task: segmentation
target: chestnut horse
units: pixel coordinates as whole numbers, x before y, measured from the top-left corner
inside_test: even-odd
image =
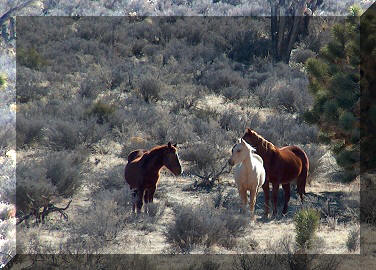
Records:
[[[280,148],[278,148],[251,129],[247,128],[243,138],[247,142],[255,147],[258,154],[262,157],[266,174],[266,180],[263,186],[265,201],[265,215],[268,215],[269,209],[269,183],[272,183],[273,216],[277,215],[277,208],[278,190],[281,183],[284,191],[284,207],[282,213],[286,215],[290,196],[290,183],[297,178],[297,190],[300,196],[302,203],[303,201],[303,194],[306,194],[305,187],[309,169],[309,161],[305,152],[300,148],[296,146],[287,146]]]
[[[176,144],[172,145],[169,141],[168,145],[157,146],[148,151],[143,149],[136,150],[130,153],[128,157],[128,162],[125,168],[124,175],[126,181],[129,185],[133,196],[133,213],[136,207],[139,214],[143,205],[144,200],[145,204],[153,202],[153,198],[160,176],[160,171],[163,166],[166,166],[175,176],[180,175],[182,170],[177,154]]]

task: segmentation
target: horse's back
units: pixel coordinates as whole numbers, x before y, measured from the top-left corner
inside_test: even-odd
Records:
[[[300,147],[293,145],[291,146],[286,146],[279,149],[280,156],[283,158],[286,163],[286,165],[289,163],[295,163],[297,162],[301,164],[300,166],[306,167],[308,171],[309,167],[309,162],[308,158],[306,154]]]
[[[124,170],[124,177],[125,181],[129,184],[130,188],[136,188],[143,183],[143,173],[141,161],[142,157],[147,151],[148,150],[142,149],[138,149],[133,151],[128,155],[128,162]]]
[[[144,149],[139,149],[132,151],[128,156],[128,163],[129,163],[138,158],[144,155],[144,154],[148,151]]]

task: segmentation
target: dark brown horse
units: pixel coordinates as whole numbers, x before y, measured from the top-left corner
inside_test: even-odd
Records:
[[[263,186],[265,201],[265,215],[268,215],[269,209],[269,183],[272,183],[273,216],[277,214],[277,205],[278,191],[280,184],[282,184],[285,199],[284,203],[283,214],[287,213],[288,204],[290,197],[290,183],[297,178],[297,190],[300,196],[302,203],[303,201],[303,194],[306,194],[305,187],[309,169],[309,161],[304,151],[300,148],[296,146],[287,146],[280,148],[275,146],[254,131],[248,128],[243,137],[244,140],[256,148],[256,152],[262,157],[266,174],[266,180]]]
[[[175,176],[180,175],[182,170],[177,154],[176,144],[172,145],[169,141],[168,145],[157,146],[148,151],[143,149],[136,150],[130,153],[128,157],[128,162],[125,168],[124,176],[132,191],[133,199],[133,212],[137,206],[137,212],[140,212],[144,202],[146,203],[153,202],[153,198],[160,176],[160,171],[163,166],[166,166]]]

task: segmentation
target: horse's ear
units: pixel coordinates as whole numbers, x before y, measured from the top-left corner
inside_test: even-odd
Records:
[[[176,148],[177,147],[177,143],[176,142],[173,146]]]
[[[242,138],[239,138],[238,141],[238,143],[241,143],[242,142]]]
[[[247,128],[246,131],[246,133],[251,133],[252,130],[249,128]]]
[[[171,148],[171,142],[168,142],[168,147]]]
[[[246,143],[244,139],[242,138],[240,139],[242,144],[246,145]]]

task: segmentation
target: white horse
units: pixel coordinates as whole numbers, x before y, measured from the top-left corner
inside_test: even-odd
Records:
[[[232,166],[240,164],[234,168],[234,176],[241,200],[242,206],[243,211],[247,203],[247,191],[250,190],[250,208],[252,220],[256,219],[255,218],[254,213],[254,209],[259,188],[264,184],[265,180],[265,170],[263,166],[263,162],[262,158],[258,155],[253,152],[257,151],[243,139],[239,139],[238,143],[233,146],[232,151],[232,155],[228,162]]]

